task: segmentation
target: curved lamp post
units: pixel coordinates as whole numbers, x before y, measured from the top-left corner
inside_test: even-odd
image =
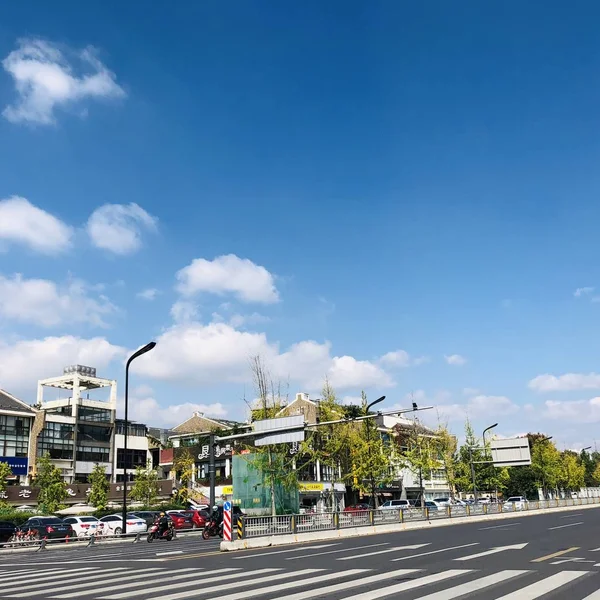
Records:
[[[129,375],[129,368],[132,361],[142,355],[150,351],[157,345],[154,341],[147,344],[138,350],[127,360],[125,372],[125,386],[124,433],[124,456],[123,473],[124,477],[123,494],[122,521],[122,533],[124,536],[127,532],[127,494],[128,474],[127,470],[128,462],[127,450],[128,430],[128,397]]]
[[[371,471],[370,475],[373,510],[377,508],[376,489],[371,460]],[[385,400],[386,396],[383,396],[368,404],[365,411],[365,415],[368,415],[371,408],[377,404]],[[370,433],[371,429],[370,422],[371,421],[367,420],[367,439],[369,447],[369,452],[370,458],[372,458],[371,439]]]

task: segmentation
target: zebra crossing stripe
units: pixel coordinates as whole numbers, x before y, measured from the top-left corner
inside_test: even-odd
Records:
[[[424,596],[419,598],[419,600],[453,600],[474,592],[478,591],[531,572],[527,570],[506,570],[462,584]]]
[[[473,572],[472,570],[462,570],[456,569],[434,574],[398,584],[386,587],[382,589],[369,591],[353,596],[348,597],[344,600],[374,600],[417,588],[436,583]]]
[[[56,571],[52,570],[51,574],[44,579],[48,581],[62,578],[69,574],[76,573],[83,575],[91,571],[95,571],[97,567],[85,567],[87,568],[71,569],[63,569]],[[0,585],[5,581],[9,581],[11,584],[31,580],[33,574],[30,573],[15,577],[11,576],[7,576],[0,578]]]
[[[95,572],[83,574],[85,583],[77,584],[68,583],[64,586],[70,590],[77,589],[84,587],[93,587],[98,586],[98,580],[103,580],[110,575],[110,581],[114,581],[114,577],[122,576],[131,577],[127,572],[127,567],[116,568],[101,570],[96,570]],[[35,595],[48,594],[48,578],[37,576],[31,580],[31,586],[26,583],[18,585],[19,593],[9,594],[3,598],[28,598]],[[53,586],[59,586],[61,582],[52,583]],[[147,572],[142,576],[147,577]],[[81,595],[77,591],[75,595]]]
[[[548,593],[555,591],[559,588],[590,573],[587,571],[563,571],[543,579],[542,580],[497,599],[498,600],[534,600]]]
[[[596,590],[596,591],[589,595],[584,598],[583,600],[600,600],[600,590]]]

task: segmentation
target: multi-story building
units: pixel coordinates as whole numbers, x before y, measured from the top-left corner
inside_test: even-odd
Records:
[[[135,469],[138,467],[147,467],[148,463],[152,461],[152,455],[150,451],[148,433],[148,429],[146,425],[129,421],[127,439],[127,452],[128,458],[127,462],[128,476],[129,481],[133,480],[135,476]],[[125,421],[118,418],[115,422],[114,451],[113,476],[113,482],[120,482],[124,481],[125,454]]]
[[[0,389],[0,462],[6,462],[10,467],[13,473],[11,483],[28,483],[29,467],[28,455],[30,451],[31,433],[36,416],[36,411],[9,393]]]
[[[95,368],[78,365],[65,367],[63,375],[39,381],[36,408],[41,416],[40,423],[36,425],[29,455],[30,465],[35,471],[35,462],[37,457],[48,454],[54,464],[61,469],[65,481],[69,483],[86,482],[96,463],[105,466],[107,475],[113,478],[114,451],[114,435],[116,411],[116,381],[97,377]],[[56,390],[56,398],[49,399],[50,390]],[[108,398],[99,398],[103,391],[108,391]]]

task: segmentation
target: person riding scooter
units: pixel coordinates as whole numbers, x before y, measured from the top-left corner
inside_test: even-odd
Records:
[[[158,519],[158,536],[161,537],[169,528],[169,520],[167,516],[164,512],[161,512]]]

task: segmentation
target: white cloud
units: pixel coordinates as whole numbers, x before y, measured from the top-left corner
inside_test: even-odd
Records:
[[[160,291],[154,288],[150,288],[148,289],[143,290],[137,294],[137,297],[146,300],[150,301],[155,300]]]
[[[315,341],[305,341],[292,345],[284,352],[280,352],[277,344],[269,342],[265,334],[237,330],[229,324],[214,322],[206,325],[196,322],[177,324],[158,337],[156,349],[135,363],[134,369],[146,376],[162,380],[185,382],[189,384],[214,382],[247,382],[250,376],[249,357],[259,354],[268,366],[274,378],[285,380],[289,378],[309,390],[320,390],[326,376],[334,387],[340,389],[371,387],[384,387],[393,385],[393,379],[379,366],[371,362],[358,360],[350,356],[331,356],[329,343],[321,344]]]
[[[0,241],[16,243],[27,246],[36,251],[45,254],[56,254],[64,251],[70,247],[73,234],[73,229],[49,213],[33,205],[25,198],[14,196],[0,201]]]
[[[588,400],[570,401],[554,401],[550,400],[545,402],[544,416],[550,419],[580,423],[595,423],[600,421],[600,397],[595,397]]]
[[[143,230],[155,231],[157,226],[157,218],[151,215],[134,202],[129,204],[105,204],[94,211],[87,222],[87,232],[92,242],[96,247],[104,249],[118,255],[130,254],[138,250],[142,245],[142,234]]]
[[[497,396],[479,395],[469,399],[465,404],[457,403],[435,405],[438,413],[450,421],[465,421],[467,418],[474,419],[485,417],[493,418],[495,416],[506,416],[514,414],[520,410],[519,406],[514,403],[508,398],[504,396]]]
[[[341,401],[341,404],[348,406],[349,405],[362,406],[362,397],[360,396],[344,396]]]
[[[220,403],[201,404],[188,402],[163,406],[155,399],[153,390],[148,386],[141,386],[134,390],[129,400],[129,419],[144,423],[150,426],[169,428],[180,424],[191,417],[194,412],[200,412],[208,417],[223,418],[227,416],[226,408]],[[124,399],[119,397],[118,407],[119,415],[124,413]]]
[[[462,391],[465,396],[474,396],[479,394],[479,390],[476,388],[465,387]]]
[[[58,286],[55,282],[42,279],[24,279],[19,273],[10,278],[0,275],[0,316],[10,320],[33,323],[46,327],[56,326],[65,323],[88,323],[92,325],[104,327],[106,323],[104,318],[116,312],[116,307],[103,295],[93,298],[89,296],[90,287],[84,282],[79,280],[74,280],[62,286]]]
[[[466,358],[458,354],[454,354],[450,355],[445,355],[444,357],[447,364],[455,366],[462,366],[466,364],[467,360]]]
[[[56,122],[55,109],[59,107],[73,107],[87,99],[110,98],[123,98],[126,92],[116,83],[115,75],[105,67],[97,57],[94,49],[90,47],[78,52],[68,51],[69,56],[75,59],[81,67],[81,73],[76,75],[74,67],[56,45],[37,39],[22,39],[18,41],[19,47],[8,55],[2,62],[5,71],[11,75],[14,81],[17,94],[17,101],[4,109],[3,116],[12,123],[26,122],[36,124],[49,125]]]
[[[385,367],[392,368],[394,367],[399,368],[406,368],[410,366],[419,366],[430,362],[430,358],[426,356],[411,357],[409,353],[404,350],[395,350],[387,353],[379,358],[379,363]]]
[[[217,257],[211,261],[201,258],[193,260],[191,264],[180,270],[176,275],[178,282],[177,288],[179,292],[186,296],[204,292],[222,295],[229,293],[233,294],[240,300],[246,302],[273,303],[279,301],[279,295],[274,282],[274,277],[265,267],[258,265],[248,259],[244,259],[232,254]]]
[[[591,294],[595,289],[594,287],[582,287],[576,289],[573,294],[576,297],[582,297],[582,296]]]
[[[228,319],[217,313],[213,313],[212,316],[214,322],[226,322],[234,328],[239,328],[245,326],[257,325],[266,323],[270,321],[270,318],[255,312],[248,315],[237,313],[232,314]]]
[[[586,374],[569,373],[558,376],[547,374],[540,375],[529,381],[528,386],[529,388],[538,392],[546,392],[569,391],[589,389],[600,389],[600,374],[592,373]]]
[[[174,322],[178,324],[190,322],[198,318],[199,314],[197,305],[193,302],[180,300],[173,304],[170,310],[171,317],[173,318]]]
[[[28,401],[34,402],[37,380],[50,377],[61,375],[64,366],[71,364],[83,364],[98,368],[98,375],[102,377],[102,370],[109,366],[115,360],[123,359],[126,353],[124,348],[109,343],[105,338],[99,337],[84,339],[72,336],[63,336],[29,340],[21,340],[14,343],[0,342],[0,387],[14,393],[26,392]]]

